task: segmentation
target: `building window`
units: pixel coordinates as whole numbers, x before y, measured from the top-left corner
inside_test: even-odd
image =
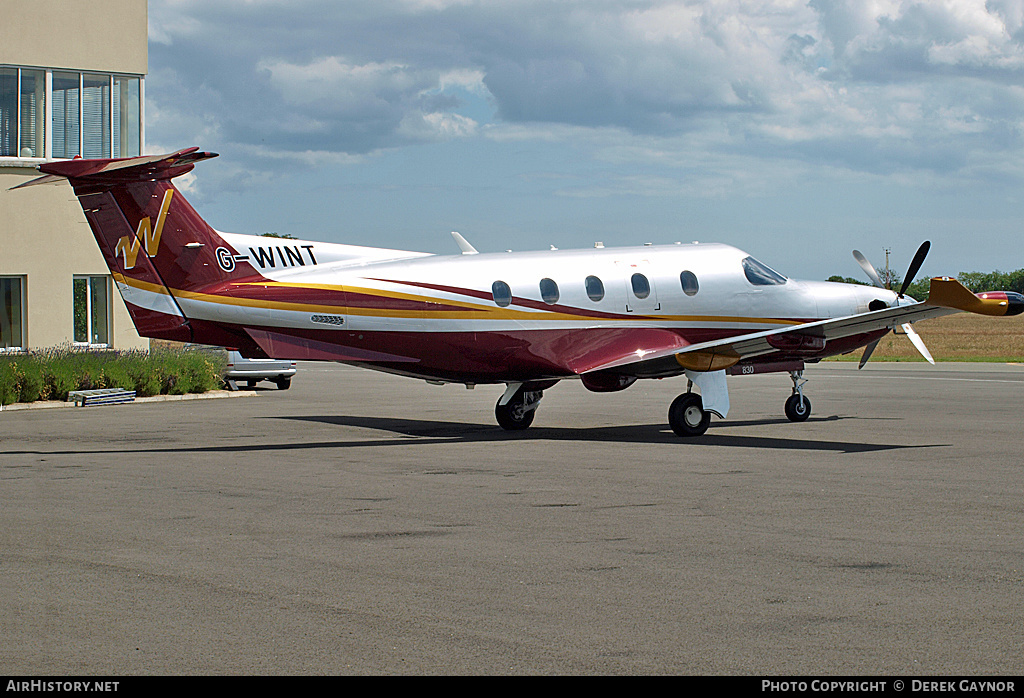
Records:
[[[113,123],[113,157],[133,157],[141,154],[141,107],[140,78],[134,77],[113,76],[114,89],[112,95]]]
[[[40,158],[44,156],[45,142],[45,71],[19,68],[0,68],[0,156],[27,158]]]
[[[54,72],[52,78],[52,156],[58,158],[72,158],[80,154],[80,79],[78,73],[64,73]]]
[[[82,78],[82,146],[84,158],[111,158],[110,138],[111,124],[111,111],[110,96],[111,76],[84,74]]]
[[[0,66],[0,157],[29,158],[72,158],[80,155],[89,158],[115,158],[139,156],[142,151],[142,78],[133,76]],[[50,130],[49,140],[46,133],[47,122]]]
[[[22,349],[25,345],[23,320],[24,314],[23,277],[0,277],[0,350]]]
[[[74,316],[73,339],[76,344],[83,344],[91,346],[109,346],[109,281],[107,276],[98,276],[80,277],[76,276],[73,280],[73,312]]]

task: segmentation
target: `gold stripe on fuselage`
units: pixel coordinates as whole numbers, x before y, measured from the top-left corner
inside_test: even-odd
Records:
[[[423,310],[370,308],[329,305],[247,298],[180,290],[169,293],[166,287],[114,273],[114,279],[120,283],[142,290],[188,300],[240,307],[368,317],[423,319],[564,321],[583,322],[635,322],[639,321],[792,325],[801,324],[806,321],[781,318],[756,318],[736,316],[676,315],[611,315],[607,317],[574,314],[545,309],[523,310],[494,307],[476,303],[374,289],[322,284],[299,284],[275,282],[247,282],[235,285],[269,288],[274,287],[352,292],[369,296],[461,307],[465,310]]]

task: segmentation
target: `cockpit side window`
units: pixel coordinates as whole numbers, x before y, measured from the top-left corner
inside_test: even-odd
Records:
[[[760,286],[773,285],[782,285],[787,282],[787,278],[752,257],[748,256],[742,260],[742,265],[744,273],[747,279],[751,284]]]

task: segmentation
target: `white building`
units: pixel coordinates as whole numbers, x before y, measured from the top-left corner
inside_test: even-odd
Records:
[[[147,0],[0,0],[0,277],[0,352],[72,344],[86,348],[147,348],[149,343],[136,333],[74,194],[66,183],[9,191],[13,187],[39,175],[34,166],[46,161],[79,156],[87,158],[123,157],[143,154],[145,79],[147,60]]]

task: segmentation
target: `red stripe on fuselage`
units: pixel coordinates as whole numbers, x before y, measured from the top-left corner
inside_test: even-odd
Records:
[[[635,319],[636,314],[614,313],[583,309],[578,307],[559,304],[549,304],[542,301],[513,296],[510,306],[517,306],[537,310],[556,312],[584,317],[600,319],[620,319],[624,317]],[[493,296],[490,292],[432,283],[407,281],[391,279],[374,278],[373,280],[440,291],[459,295],[463,295],[493,303]]]

